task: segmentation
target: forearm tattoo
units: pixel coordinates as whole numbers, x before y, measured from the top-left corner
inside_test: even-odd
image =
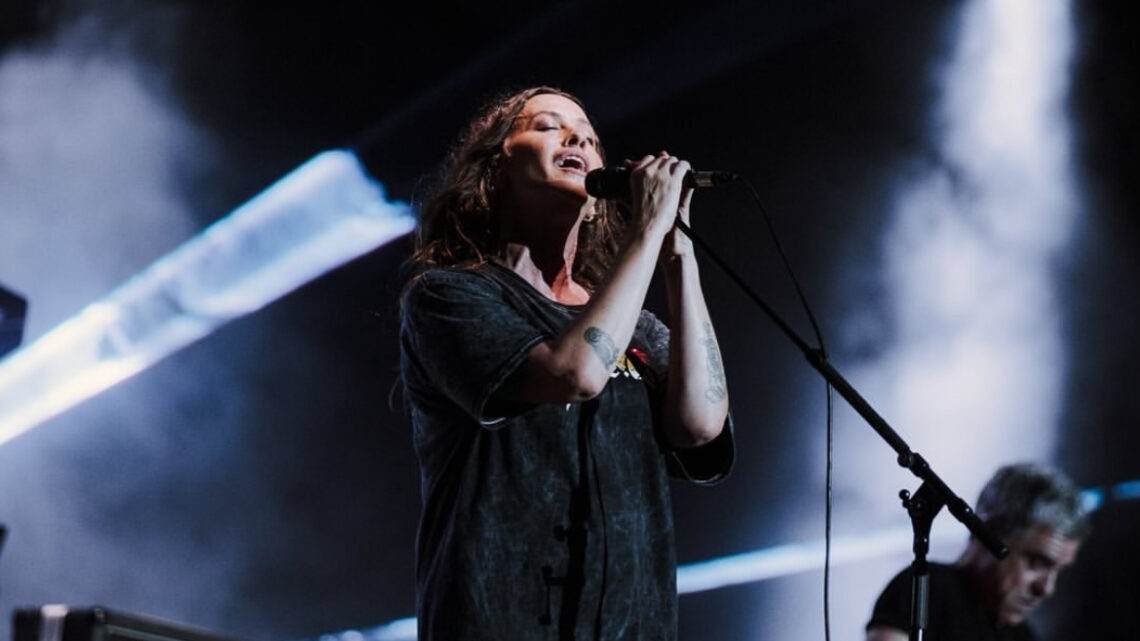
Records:
[[[592,326],[585,330],[584,334],[584,338],[591,347],[602,362],[607,371],[612,370],[618,360],[619,352],[610,336],[600,329]]]
[[[706,399],[713,404],[725,399],[727,395],[726,380],[720,353],[714,337],[711,324],[706,322],[704,326],[705,332],[706,363],[708,368],[709,386],[705,393]]]

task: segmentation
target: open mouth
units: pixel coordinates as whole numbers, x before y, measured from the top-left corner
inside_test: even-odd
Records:
[[[566,153],[556,158],[555,163],[559,168],[566,169],[578,173],[585,174],[589,168],[589,162],[583,157],[574,153]]]
[[[1035,608],[1038,603],[1037,601],[1031,601],[1020,600],[1013,604],[1012,612],[1016,617],[1021,618],[1025,617]]]

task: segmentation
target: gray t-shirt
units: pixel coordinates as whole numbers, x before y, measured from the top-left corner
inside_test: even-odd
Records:
[[[674,639],[676,635],[675,555],[668,474],[711,484],[727,475],[735,455],[730,423],[715,441],[693,450],[670,451],[655,419],[667,369],[668,331],[653,314],[643,311],[631,344],[602,393],[588,402],[505,407],[488,402],[538,342],[556,336],[582,308],[551,302],[510,269],[491,263],[479,267],[435,269],[421,274],[405,289],[401,322],[401,369],[414,429],[414,445],[420,461],[423,507],[417,546],[417,601],[421,641],[481,639]]]

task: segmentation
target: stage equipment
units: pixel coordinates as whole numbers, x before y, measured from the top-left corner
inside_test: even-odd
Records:
[[[49,604],[36,609],[17,609],[13,615],[12,641],[241,641],[235,638],[220,635],[208,631],[149,617],[113,611],[100,607],[71,608],[65,605]]]

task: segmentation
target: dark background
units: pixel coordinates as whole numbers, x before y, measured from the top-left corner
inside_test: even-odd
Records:
[[[552,83],[583,98],[612,160],[666,149],[699,167],[735,169],[758,188],[843,370],[868,371],[895,344],[890,306],[900,294],[881,276],[899,185],[939,164],[934,120],[965,2],[854,1],[660,3],[656,2],[461,3],[82,2],[6,2],[0,31],[0,281],[30,299],[27,343],[323,149],[356,144],[392,197],[413,201],[460,126],[483,99],[504,88]],[[324,632],[371,626],[413,614],[413,551],[420,488],[406,420],[390,393],[396,376],[396,271],[411,247],[405,238],[353,261],[0,448],[0,520],[11,530],[0,560],[0,611],[49,602],[105,605],[260,640],[313,638]],[[1063,105],[1076,195],[1070,239],[1048,257],[1062,367],[1053,392],[1012,402],[1058,406],[1055,422],[1018,441],[943,434],[955,448],[921,450],[969,501],[996,463],[1028,456],[1052,460],[1087,488],[1140,478],[1137,437],[1138,239],[1131,153],[1135,146],[1135,31],[1120,2],[1072,2],[1073,44]],[[708,263],[703,280],[725,354],[740,444],[739,468],[718,489],[675,488],[679,552],[683,563],[823,536],[823,387],[792,346]],[[1096,515],[1095,532],[1050,609],[1035,620],[1046,638],[1131,638],[1138,629],[1126,606],[1137,603],[1137,501],[1112,501]],[[822,574],[813,571],[681,597],[681,639],[822,637]],[[860,448],[836,450],[837,537],[905,522],[892,490],[915,485],[872,431],[848,415],[836,428]],[[802,333],[808,331],[755,208],[742,188],[699,195],[697,227]],[[876,590],[907,558],[904,548],[891,557],[835,568],[831,596],[835,639],[857,639]],[[887,489],[869,507],[861,482],[873,469]],[[921,435],[923,425],[897,425],[904,438]],[[654,288],[648,305],[661,310],[662,292]]]

